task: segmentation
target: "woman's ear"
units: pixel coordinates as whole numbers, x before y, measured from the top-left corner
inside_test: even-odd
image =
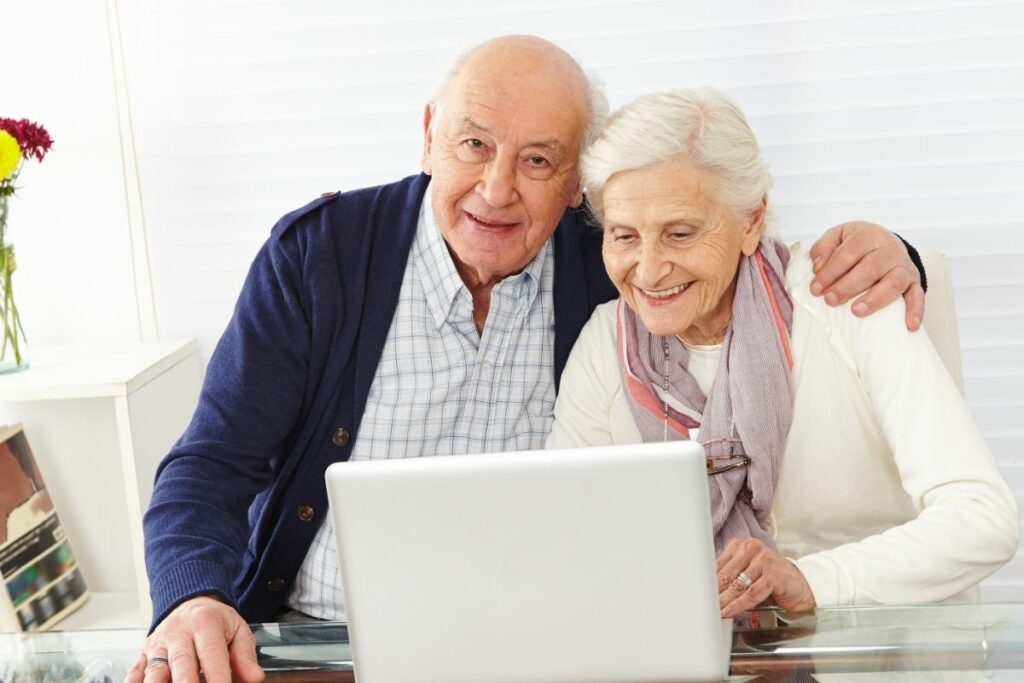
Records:
[[[767,195],[763,195],[760,203],[751,215],[749,220],[744,230],[742,246],[743,255],[750,256],[756,252],[764,231],[764,223],[767,207]]]

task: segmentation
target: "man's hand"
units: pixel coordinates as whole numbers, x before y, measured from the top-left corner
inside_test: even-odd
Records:
[[[147,639],[137,660],[127,674],[125,683],[166,683],[171,680],[183,683],[198,683],[200,668],[209,683],[232,683],[232,672],[241,683],[258,683],[264,679],[264,673],[257,663],[254,638],[249,627],[236,610],[212,597],[200,596],[186,601],[171,611]]]
[[[833,306],[842,304],[861,291],[868,290],[853,303],[852,312],[862,318],[889,304],[902,294],[906,301],[906,325],[909,330],[917,331],[923,318],[925,294],[920,282],[920,274],[900,239],[882,226],[862,221],[853,221],[830,228],[810,249],[816,275],[811,285],[811,292],[816,296],[824,295],[826,303]]]
[[[814,608],[816,603],[808,583],[796,566],[767,547],[758,539],[747,538],[731,540],[716,561],[718,585],[722,618],[734,617],[761,604],[770,598],[777,605],[789,611],[802,611]]]

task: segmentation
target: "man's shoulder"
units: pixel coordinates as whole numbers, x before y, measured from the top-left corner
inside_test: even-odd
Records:
[[[568,207],[564,213],[555,233],[556,238],[578,244],[585,249],[593,250],[595,245],[599,251],[602,240],[602,232],[586,205],[579,207]]]
[[[588,314],[596,305],[616,297],[617,293],[607,276],[602,257],[603,233],[592,217],[586,205],[582,207],[567,209],[554,235],[556,266],[561,271],[563,279],[567,270],[570,274],[565,282],[584,286],[588,305]]]
[[[396,226],[411,221],[415,224],[429,177],[420,174],[407,177],[397,182],[345,191],[327,191],[303,206],[283,216],[274,227],[272,235],[279,237],[298,229],[313,230],[324,228],[347,231],[357,235],[365,234],[367,229],[381,222]]]

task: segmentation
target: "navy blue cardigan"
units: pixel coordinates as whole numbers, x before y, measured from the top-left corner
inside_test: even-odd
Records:
[[[392,184],[322,198],[280,220],[253,262],[233,315],[210,360],[197,410],[188,428],[159,467],[153,497],[144,521],[147,564],[156,625],[181,601],[200,594],[213,594],[235,606],[248,622],[271,621],[280,610],[328,506],[323,478],[328,464],[349,458],[396,305],[428,177],[420,174]],[[596,306],[616,296],[601,263],[599,231],[587,226],[581,212],[568,210],[554,233],[555,379],[557,383],[576,337]]]

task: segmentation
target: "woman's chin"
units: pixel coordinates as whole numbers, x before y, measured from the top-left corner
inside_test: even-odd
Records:
[[[677,306],[651,305],[642,300],[639,301],[631,297],[621,296],[625,302],[638,317],[646,330],[652,335],[669,337],[682,335],[693,324],[692,315],[686,308]]]
[[[681,335],[689,326],[682,326],[676,321],[667,321],[660,317],[654,318],[646,318],[640,314],[640,318],[646,328],[652,335],[668,337]]]

